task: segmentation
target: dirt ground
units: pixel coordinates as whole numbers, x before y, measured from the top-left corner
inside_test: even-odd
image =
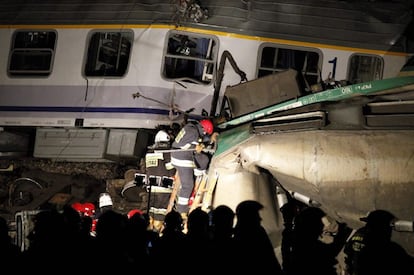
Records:
[[[46,203],[71,203],[75,201],[88,201],[97,202],[100,192],[108,192],[108,183],[123,181],[128,170],[139,168],[135,165],[113,162],[75,162],[55,161],[47,159],[4,159],[0,160],[0,215],[4,216],[8,219],[12,219],[14,214],[18,211],[23,210],[33,210]],[[114,199],[125,211],[131,206],[123,202],[122,198],[118,198],[119,192],[114,192]]]

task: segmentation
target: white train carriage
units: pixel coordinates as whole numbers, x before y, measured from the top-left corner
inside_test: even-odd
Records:
[[[110,155],[135,156],[144,149],[136,150],[138,143],[147,143],[148,132],[160,125],[169,125],[174,122],[182,123],[183,113],[196,118],[208,116],[217,118],[223,110],[222,97],[226,87],[291,68],[300,72],[303,93],[311,93],[321,88],[324,80],[344,80],[351,84],[396,76],[410,54],[410,41],[404,31],[411,21],[407,3],[348,3],[341,1],[292,1],[288,3],[271,1],[257,1],[252,5],[243,1],[210,1],[204,5],[191,1],[129,1],[117,2],[75,1],[70,4],[45,1],[18,3],[8,2],[1,4],[0,33],[0,125],[3,130],[0,136],[0,151],[3,155],[18,152],[38,157],[104,160]],[[87,152],[83,148],[94,148],[96,142],[105,144]],[[46,148],[43,143],[56,145]]]

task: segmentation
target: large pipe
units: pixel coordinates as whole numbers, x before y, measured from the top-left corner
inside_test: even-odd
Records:
[[[322,206],[321,205],[320,203],[312,199],[307,196],[304,195],[297,192],[291,191],[289,191],[289,192],[293,198],[299,201],[304,203],[309,206],[318,207]]]
[[[400,220],[395,220],[392,225],[394,230],[396,231],[403,232],[414,232],[414,221]]]

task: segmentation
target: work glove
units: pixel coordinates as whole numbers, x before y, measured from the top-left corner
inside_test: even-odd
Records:
[[[201,153],[202,151],[205,147],[205,145],[201,143],[202,144],[198,143],[200,144],[197,144],[195,150],[197,153]]]
[[[218,135],[220,135],[216,132],[212,133],[212,134],[210,138],[210,140],[211,142],[209,143],[216,143]]]

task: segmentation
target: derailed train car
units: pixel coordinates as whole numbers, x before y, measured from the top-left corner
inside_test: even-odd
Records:
[[[308,205],[320,207],[335,221],[345,223],[355,229],[364,225],[359,219],[374,209],[386,209],[396,216],[394,239],[406,248],[409,253],[413,254],[413,217],[414,205],[411,198],[414,194],[414,163],[412,157],[414,150],[414,76],[399,77],[334,88],[322,92],[296,98],[291,85],[295,86],[295,80],[288,86],[278,86],[282,81],[275,83],[273,87],[279,87],[280,94],[292,98],[267,107],[268,101],[259,110],[242,114],[217,126],[221,129],[218,147],[209,170],[209,176],[214,176],[218,178],[215,188],[214,199],[204,204],[213,206],[225,203],[235,207],[241,199],[252,199],[260,201],[265,205],[264,220],[276,243],[280,244],[284,222],[280,210],[286,201],[277,199],[281,195]],[[241,92],[246,93],[245,85],[252,85],[249,90],[256,94],[260,93],[260,84],[255,82],[240,85],[230,92],[231,101],[229,109],[243,110],[242,106],[248,102],[241,100],[237,101],[234,93]]]
[[[142,158],[157,126],[183,122],[183,117],[201,118],[208,117],[216,121],[221,138],[209,172],[212,176],[219,175],[211,206],[221,203],[233,205],[245,198],[258,199],[266,205],[265,225],[277,245],[282,224],[276,201],[276,185],[295,198],[317,203],[334,218],[355,227],[359,225],[358,217],[373,209],[382,207],[394,212],[401,220],[412,221],[412,151],[412,89],[410,77],[394,80],[413,52],[412,33],[412,7],[409,1],[288,1],[234,1],[74,1],[70,3],[43,1],[7,1],[0,4],[0,156],[30,157],[60,161],[108,162]],[[400,234],[400,241],[408,247],[413,234]]]
[[[300,72],[302,92],[309,93],[323,89],[324,80],[345,81],[353,84],[396,76],[412,51],[410,3],[405,1],[391,3],[366,1],[355,2],[333,1],[292,1],[288,3],[275,1],[217,1],[187,1],[102,1],[75,1],[70,4],[46,1],[2,2],[0,12],[0,128],[0,151],[3,156],[16,155],[63,160],[100,161],[142,157],[156,126],[182,122],[183,115],[197,118],[219,116],[220,103],[226,87],[292,68]]]

